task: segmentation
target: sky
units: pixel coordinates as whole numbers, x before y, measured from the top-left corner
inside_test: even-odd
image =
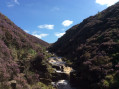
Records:
[[[82,21],[90,16],[92,16],[103,10],[119,1],[119,0],[0,0],[0,12],[5,15],[19,27],[28,33],[37,37],[49,43],[53,43],[57,41],[58,39],[59,38],[65,34],[66,30],[67,30],[73,26],[82,22]]]

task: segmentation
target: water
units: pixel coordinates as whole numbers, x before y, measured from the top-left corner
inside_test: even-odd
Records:
[[[50,57],[48,60],[50,64],[54,65],[59,66],[65,65],[65,63],[66,62],[62,61],[61,57]]]
[[[59,80],[56,84],[57,88],[60,89],[74,89],[72,88],[71,87],[68,81],[66,80]]]
[[[56,82],[55,82],[50,83],[58,89],[74,89],[76,88],[72,88],[70,85],[69,81],[67,80],[59,80]],[[65,62],[63,61],[62,61],[61,57],[52,57],[48,59],[49,63],[53,65],[61,67],[61,66],[65,66]],[[60,67],[60,70],[58,70],[54,69],[56,73],[61,74],[61,73],[65,73],[66,74],[66,71],[63,71]],[[70,70],[68,74],[71,74],[69,73],[73,71],[72,69],[72,71]],[[67,75],[67,77],[68,76],[70,75]]]
[[[72,88],[67,80],[60,80],[57,82],[52,82],[51,84],[57,88],[58,89],[74,89],[76,88]]]

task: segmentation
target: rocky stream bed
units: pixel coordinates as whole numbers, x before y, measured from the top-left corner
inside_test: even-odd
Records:
[[[70,73],[74,71],[71,67],[67,66],[66,65],[64,61],[63,62],[61,57],[50,57],[48,60],[48,61],[52,66],[53,67],[55,72],[56,72],[56,75],[57,73],[59,77],[60,77],[58,81],[57,79],[52,82],[51,84],[58,89],[77,89],[72,87],[71,86],[69,80],[70,82]]]

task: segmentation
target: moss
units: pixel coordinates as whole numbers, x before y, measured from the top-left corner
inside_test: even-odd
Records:
[[[31,56],[35,56],[37,54],[35,50],[31,49],[30,50],[29,48],[28,53],[30,53]]]
[[[14,60],[17,61],[18,59],[17,49],[11,45],[9,45],[9,47],[11,50],[11,54]]]
[[[49,85],[45,85],[44,83],[40,82],[38,82],[37,85],[38,86],[42,87],[40,88],[43,89],[55,89],[53,86]]]
[[[0,89],[12,89],[12,88],[8,82],[0,82]]]
[[[102,16],[101,12],[98,12],[97,17],[99,20]]]
[[[108,87],[109,87],[109,82],[106,80],[103,81],[103,86]]]
[[[107,74],[106,79],[110,84],[110,85],[114,83],[114,76],[112,75],[108,75]]]
[[[114,65],[118,64],[119,60],[119,53],[115,53],[110,56],[112,56],[114,60],[112,60],[113,65]]]
[[[106,76],[104,81],[103,82],[103,86],[105,86],[110,89],[117,89],[119,87],[118,83],[119,85],[119,80],[117,74],[118,73],[114,73],[110,75],[108,75]]]

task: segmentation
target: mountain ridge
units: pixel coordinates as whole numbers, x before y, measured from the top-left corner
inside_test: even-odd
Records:
[[[46,49],[49,45],[48,43],[29,34],[25,32],[20,28],[15,25],[12,21],[2,14],[0,12],[0,77],[0,89],[41,89],[43,88],[52,89],[50,88],[55,89],[51,86],[50,82],[52,81],[51,78],[51,72],[48,68],[51,66],[48,64],[46,59],[52,55],[48,53],[47,54]]]
[[[119,30],[119,2],[114,5],[109,7],[101,12],[97,12],[99,13],[94,16],[91,16],[83,20],[81,23],[74,26],[68,30],[67,30],[65,35],[58,39],[58,41],[53,44],[48,48],[50,52],[56,53],[57,55],[65,57],[70,64],[73,64],[70,66],[73,66],[76,71],[72,78],[72,84],[74,80],[75,81],[74,84],[76,86],[81,87],[84,89],[117,89],[119,86],[117,85],[119,81],[118,80],[118,67],[119,58],[118,60],[119,44],[119,34],[118,36]]]

